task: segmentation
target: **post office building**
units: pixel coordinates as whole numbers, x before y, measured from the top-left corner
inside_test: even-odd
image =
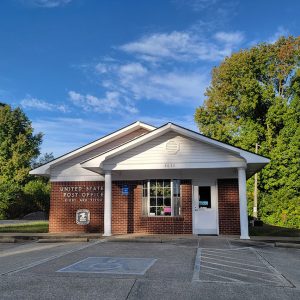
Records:
[[[249,239],[248,226],[246,180],[269,163],[269,159],[251,152],[224,143],[172,123],[168,123],[158,128],[141,122],[136,122],[91,143],[55,159],[31,171],[31,174],[49,177],[51,184],[51,197],[49,223],[49,231],[53,233],[62,232],[97,232],[104,235],[135,233],[172,234],[205,234],[216,235],[223,234],[238,235],[243,239]]]

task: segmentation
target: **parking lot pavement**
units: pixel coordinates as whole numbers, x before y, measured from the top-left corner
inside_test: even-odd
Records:
[[[300,267],[299,249],[279,249],[263,245],[251,248],[242,246],[234,241],[228,239],[215,237],[200,237],[196,242],[182,239],[178,242],[171,241],[166,243],[122,242],[109,242],[105,241],[89,243],[82,243],[40,244],[30,243],[2,251],[0,258],[0,273],[5,274],[0,277],[0,299],[133,299],[269,299],[300,299],[299,273]],[[197,257],[201,259],[197,269]]]
[[[61,256],[66,255],[75,251],[79,249],[84,249],[87,245],[87,243],[57,243],[41,244],[34,242],[23,243],[9,244],[1,243],[0,260],[0,275],[11,274],[9,273],[17,272],[22,269],[32,267],[38,264],[52,260]]]
[[[286,279],[292,283],[297,289],[300,289],[300,249],[279,248],[273,247],[275,248],[269,247],[260,247],[262,248],[256,249],[271,265],[275,267],[278,272],[284,275]]]
[[[200,263],[200,267],[194,277],[194,281],[203,282],[218,282],[227,283],[234,282],[238,283],[261,284],[276,286],[280,286],[293,287],[290,283],[254,249],[250,247],[245,248],[227,249],[204,249],[199,248],[198,253],[198,259]]]

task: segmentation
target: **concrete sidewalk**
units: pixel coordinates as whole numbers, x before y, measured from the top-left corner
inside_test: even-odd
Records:
[[[53,240],[75,241],[81,239],[86,239],[86,241],[94,239],[103,239],[102,233],[0,233],[0,242],[8,241],[13,242],[28,240]],[[114,235],[110,237],[106,237],[106,240],[110,242],[133,242],[156,243],[165,243],[189,241],[193,242],[198,241],[201,236],[186,234],[179,235],[155,234],[126,234],[122,235]],[[286,243],[300,245],[300,237],[281,237],[259,236],[254,236],[249,240],[240,240],[238,236],[229,236],[221,235],[219,236],[213,236],[212,238],[223,240],[232,240],[246,246],[257,245],[257,244],[266,243],[275,246],[275,243],[280,243],[281,247]]]

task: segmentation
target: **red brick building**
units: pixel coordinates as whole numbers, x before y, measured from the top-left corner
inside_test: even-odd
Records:
[[[108,236],[112,234],[141,233],[190,234],[238,234],[243,239],[249,238],[248,227],[246,189],[246,179],[261,169],[269,162],[267,158],[218,141],[174,124],[168,123],[158,128],[140,122],[136,122],[89,144],[75,150],[31,171],[31,174],[49,177],[52,185],[49,226],[49,232],[98,232]]]

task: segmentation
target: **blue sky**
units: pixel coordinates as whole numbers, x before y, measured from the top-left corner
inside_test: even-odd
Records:
[[[250,47],[259,42],[273,42],[281,35],[299,35],[300,27],[300,1],[296,0],[279,1],[275,0],[246,1],[240,0],[92,0],[1,0],[0,5],[0,101],[21,107],[32,121],[35,129],[44,133],[42,152],[52,152],[57,156],[89,142],[130,123],[139,120],[158,126],[171,121],[192,129],[197,129],[193,120],[194,109],[204,102],[204,92],[210,81],[211,69],[233,52]]]

